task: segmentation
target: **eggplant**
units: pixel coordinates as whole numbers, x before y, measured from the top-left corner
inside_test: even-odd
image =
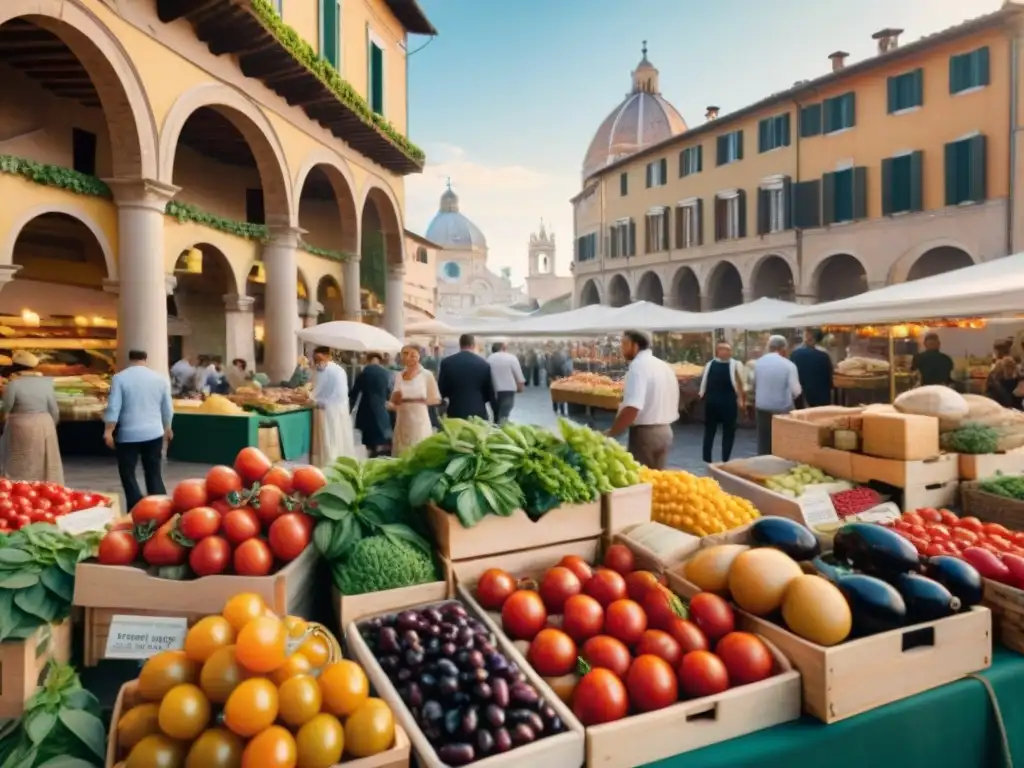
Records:
[[[931,557],[925,565],[924,575],[945,586],[955,597],[959,598],[963,609],[979,604],[982,600],[984,588],[983,581],[977,570],[970,564],[958,558],[946,555]]]
[[[914,624],[932,621],[950,616],[958,612],[961,607],[961,600],[952,594],[945,586],[934,580],[918,574],[905,574],[898,575],[895,581],[895,586],[905,602],[907,610],[907,623]]]
[[[750,526],[749,533],[753,546],[776,548],[798,561],[810,560],[820,554],[820,545],[814,534],[806,527],[788,519],[779,517],[765,517],[757,520]]]
[[[862,574],[852,574],[839,577],[836,581],[836,585],[843,594],[850,606],[853,622],[853,635],[864,636],[892,630],[904,625],[907,612],[907,608],[903,597],[893,586],[878,578]]]
[[[873,523],[850,523],[845,525],[836,532],[833,543],[833,555],[839,564],[847,564],[864,573],[882,578],[890,579],[902,573],[918,571],[920,567],[920,559],[916,549],[910,542],[892,530]]]

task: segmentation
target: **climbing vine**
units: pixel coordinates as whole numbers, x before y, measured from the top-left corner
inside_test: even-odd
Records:
[[[167,203],[165,213],[182,223],[187,222],[194,223],[229,234],[252,240],[265,241],[268,237],[268,230],[265,225],[239,221],[221,217],[203,210],[193,205],[172,200]]]
[[[20,176],[36,184],[62,189],[81,195],[106,198],[112,197],[110,188],[99,178],[60,166],[48,164],[9,155],[0,155],[0,173]]]
[[[301,241],[298,248],[313,255],[340,262],[346,262],[351,258],[350,254],[342,251],[320,248]]]

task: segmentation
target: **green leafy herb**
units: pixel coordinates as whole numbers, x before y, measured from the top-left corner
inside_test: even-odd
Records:
[[[1024,476],[1010,475],[999,475],[980,481],[979,489],[986,492],[1006,498],[1020,501],[1024,501]]]
[[[977,423],[968,423],[961,428],[942,434],[942,447],[947,451],[966,454],[982,454],[995,453],[998,448],[999,434],[997,430],[989,426]]]

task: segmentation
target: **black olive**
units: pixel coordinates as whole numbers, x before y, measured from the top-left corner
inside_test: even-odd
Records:
[[[407,646],[415,645],[419,644],[420,640],[419,634],[415,630],[409,629],[403,632],[401,636],[401,641]]]
[[[480,682],[473,687],[472,694],[475,698],[482,702],[485,702],[491,698],[492,690],[490,685],[486,682]]]
[[[364,622],[363,626],[371,630],[379,630],[383,624],[383,620],[379,617],[374,617]]]
[[[517,725],[522,723],[529,724],[529,715],[533,713],[530,710],[522,708],[514,708],[506,710],[507,722],[511,725]]]
[[[400,661],[398,656],[390,655],[384,655],[377,661],[385,673],[391,674],[400,667]]]
[[[398,634],[393,627],[383,627],[378,634],[378,647],[381,652],[387,654],[391,654],[396,653],[399,649]]]
[[[408,705],[415,707],[421,706],[423,702],[423,692],[419,685],[415,682],[410,682],[406,689],[406,696],[403,697]]]
[[[428,724],[440,722],[444,716],[444,709],[440,702],[433,700],[427,700],[422,706],[421,710],[422,720]]]
[[[458,678],[446,676],[440,678],[438,684],[438,691],[443,696],[451,696],[455,694],[459,691],[459,683],[457,679]]]
[[[495,704],[488,704],[484,710],[484,716],[488,723],[491,727],[498,728],[504,725],[506,721],[506,710]]]
[[[396,616],[396,624],[400,630],[416,629],[420,623],[420,616],[414,611],[408,610],[410,611],[403,611]]]
[[[474,706],[469,706],[463,712],[461,720],[461,732],[467,736],[471,736],[477,729],[479,722],[478,709]]]
[[[436,663],[435,668],[439,676],[452,677],[457,677],[459,673],[459,670],[455,663],[448,659],[439,659]]]
[[[452,658],[456,654],[457,648],[455,644],[449,641],[441,643],[440,648],[440,654],[444,657]]]
[[[441,630],[440,625],[431,623],[433,624],[429,624],[426,630],[426,634],[430,637],[435,638],[439,637]]]
[[[458,732],[462,721],[462,713],[460,709],[456,708],[445,712],[443,723],[444,731],[448,734],[453,736]]]
[[[536,690],[531,685],[521,682],[517,682],[511,686],[510,691],[511,701],[530,707],[536,706],[539,700],[539,696]]]
[[[562,732],[566,729],[560,718],[556,716],[549,721],[547,723],[546,729],[549,734],[557,734]]]
[[[535,738],[535,734],[529,725],[519,724],[514,727],[511,734],[512,742],[517,746],[523,745],[532,742]]]
[[[544,730],[544,723],[541,717],[536,712],[528,711],[525,723],[529,725],[534,734],[541,734]]]
[[[437,677],[430,673],[423,673],[420,677],[420,685],[426,689],[433,689],[437,684]]]
[[[476,746],[477,754],[482,757],[490,754],[494,747],[494,739],[490,732],[485,729],[478,729],[476,736]]]
[[[493,734],[494,738],[494,748],[495,752],[501,753],[509,751],[513,745],[511,736],[508,730],[502,727],[495,730]]]
[[[438,749],[438,756],[443,763],[452,766],[459,766],[468,764],[472,762],[476,759],[475,751],[472,745],[464,743],[451,743],[443,746]]]
[[[452,698],[453,705],[462,706],[472,702],[472,697],[467,693],[459,690]]]
[[[412,670],[407,667],[401,667],[395,672],[394,679],[399,683],[403,683],[407,682],[413,678],[414,674],[413,670]]]
[[[510,701],[510,690],[507,682],[504,679],[498,678],[491,681],[492,697],[495,704],[500,707],[507,707]]]
[[[386,626],[391,627],[395,625],[397,620],[397,614],[390,614],[381,618],[382,626]]]
[[[461,604],[452,602],[454,603],[448,603],[443,606],[442,611],[443,615],[447,618],[463,618],[467,616],[467,613],[465,609]]]
[[[419,667],[424,662],[424,653],[420,650],[409,649],[405,652],[404,657],[405,664],[411,667]]]
[[[431,607],[426,609],[422,612],[422,616],[432,624],[439,624],[443,618],[441,611],[436,608]]]

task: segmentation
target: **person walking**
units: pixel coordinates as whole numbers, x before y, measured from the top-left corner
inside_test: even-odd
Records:
[[[371,458],[385,454],[392,438],[392,427],[390,415],[387,410],[387,404],[391,395],[393,384],[392,376],[383,366],[381,353],[372,352],[367,355],[367,364],[356,376],[349,394],[350,410],[356,408],[355,427],[360,430],[362,442]]]
[[[824,335],[820,330],[808,328],[804,332],[804,344],[792,352],[790,359],[797,368],[800,384],[803,391],[802,398],[807,407],[830,406],[832,398],[832,388],[833,366],[831,356],[820,346]]]
[[[783,336],[774,335],[769,338],[767,353],[756,362],[753,381],[757,434],[758,455],[771,455],[772,445],[772,420],[774,415],[787,413],[793,410],[794,402],[802,393],[798,371],[793,362],[786,357],[787,341]]]
[[[39,364],[38,358],[30,352],[19,350],[14,353],[12,371],[3,393],[2,413],[7,417],[0,445],[0,474],[14,481],[38,481],[65,484],[56,425],[59,421],[59,410],[55,395],[53,379],[27,373]]]
[[[553,383],[571,374],[572,370],[572,365],[571,356],[566,353],[564,345],[560,344],[547,358],[548,385],[549,389]],[[554,413],[564,415],[568,414],[566,401],[558,402],[552,398],[552,405]]]
[[[441,399],[435,376],[421,366],[419,346],[407,345],[402,349],[401,354],[405,367],[397,377],[390,401],[396,411],[396,417],[392,447],[392,455],[398,457],[406,450],[432,435],[433,428],[428,407],[437,405]]]
[[[143,498],[136,474],[137,465],[141,459],[147,495],[161,495],[166,493],[161,467],[163,448],[173,437],[172,425],[173,411],[169,380],[146,366],[147,352],[143,350],[130,350],[128,354],[128,366],[112,378],[105,418],[104,443],[116,452],[119,475],[129,511]]]
[[[537,386],[538,367],[538,356],[536,350],[531,347],[526,351],[525,358],[525,369],[524,369],[526,384],[529,385]]]
[[[496,341],[492,346],[492,353],[487,360],[491,374],[491,379],[495,397],[492,407],[495,424],[501,424],[507,422],[514,406],[515,395],[523,391],[526,381],[518,359],[507,351],[506,344]]]
[[[447,403],[446,416],[450,418],[469,418],[473,416],[488,420],[487,404],[495,401],[490,365],[482,357],[475,352],[475,338],[469,334],[464,334],[459,339],[460,351],[444,359],[441,365],[438,380],[439,394]]]
[[[314,417],[312,464],[318,467],[328,467],[340,456],[355,457],[354,432],[349,407],[348,381],[346,371],[331,359],[330,348],[322,346],[316,348],[313,355],[315,368],[312,397],[317,407]]]
[[[925,350],[915,355],[912,361],[911,370],[918,373],[921,385],[940,385],[947,386],[952,384],[952,375],[954,368],[954,363],[951,357],[941,351],[941,344],[938,334],[934,332],[928,332],[924,338],[924,344]]]
[[[679,417],[679,386],[675,373],[670,365],[654,356],[650,349],[650,340],[643,332],[627,329],[621,338],[621,349],[623,356],[629,363],[624,383],[623,399],[613,425],[605,434],[616,438],[628,429],[628,449],[639,463],[653,469],[664,469],[673,440],[672,425]]]
[[[721,454],[723,462],[728,462],[732,452],[739,413],[746,408],[744,381],[741,362],[732,357],[731,345],[723,341],[716,345],[716,357],[705,366],[698,394],[705,402],[703,445],[703,459],[707,464],[712,462],[713,446],[718,427],[722,428]]]

